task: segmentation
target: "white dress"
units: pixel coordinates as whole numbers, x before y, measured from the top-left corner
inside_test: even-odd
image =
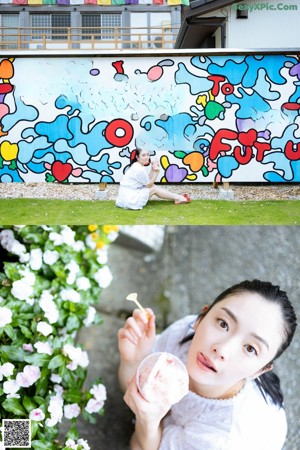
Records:
[[[281,450],[284,444],[287,431],[286,415],[284,409],[273,404],[271,398],[267,404],[255,382],[250,380],[237,395],[229,399],[221,400],[204,398],[190,391],[181,401],[172,406],[170,414],[163,420],[163,435],[159,450]],[[198,316],[188,316],[176,322],[164,331],[157,339],[154,351],[165,351],[175,354],[186,364],[189,341],[181,345],[178,343],[193,330],[188,326],[195,321]]]
[[[150,180],[145,168],[139,163],[135,161],[129,168],[126,172],[122,179],[120,183],[118,194],[116,201],[116,206],[126,209],[132,209],[136,210],[141,209],[146,205],[149,199],[149,188],[146,187]]]

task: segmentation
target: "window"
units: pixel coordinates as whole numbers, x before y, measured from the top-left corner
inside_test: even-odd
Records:
[[[17,14],[0,14],[0,24],[1,28],[0,39],[3,43],[3,45],[1,45],[1,49],[8,48],[14,48],[11,43],[16,42],[17,42],[17,37],[18,31],[17,29],[19,25],[19,15]]]
[[[82,26],[83,28],[82,32],[83,36],[82,38],[86,40],[91,39],[93,34],[94,39],[101,40],[99,39],[106,40],[114,39],[115,33],[115,28],[121,28],[121,14],[82,14]]]
[[[33,39],[41,40],[44,35],[47,39],[58,40],[65,40],[67,37],[67,28],[70,27],[70,14],[32,14],[31,19],[32,33]]]

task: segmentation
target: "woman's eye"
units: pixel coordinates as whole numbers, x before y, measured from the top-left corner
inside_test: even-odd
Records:
[[[257,355],[257,350],[251,345],[246,345],[246,350],[248,353]]]
[[[228,326],[227,322],[222,319],[218,319],[219,326],[223,329],[228,330]]]

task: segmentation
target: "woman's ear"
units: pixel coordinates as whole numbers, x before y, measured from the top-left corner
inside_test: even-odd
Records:
[[[202,308],[201,313],[197,319],[193,326],[194,330],[197,331],[195,330],[199,327],[198,326],[203,318],[203,317],[205,314],[209,309],[209,305],[206,305]]]
[[[267,372],[272,370],[274,366],[271,362],[270,364],[269,364],[262,369],[257,372],[256,374],[251,377],[248,377],[247,379],[248,381],[253,380],[254,380],[263,374]]]

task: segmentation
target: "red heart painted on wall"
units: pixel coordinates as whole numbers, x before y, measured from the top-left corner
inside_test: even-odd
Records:
[[[73,169],[72,165],[68,163],[63,163],[60,161],[55,161],[52,165],[51,170],[54,177],[55,177],[57,181],[61,182],[66,180],[71,173]]]
[[[247,146],[253,146],[253,145],[257,138],[257,132],[255,129],[251,129],[246,132],[240,132],[238,136],[238,140],[242,145]]]

